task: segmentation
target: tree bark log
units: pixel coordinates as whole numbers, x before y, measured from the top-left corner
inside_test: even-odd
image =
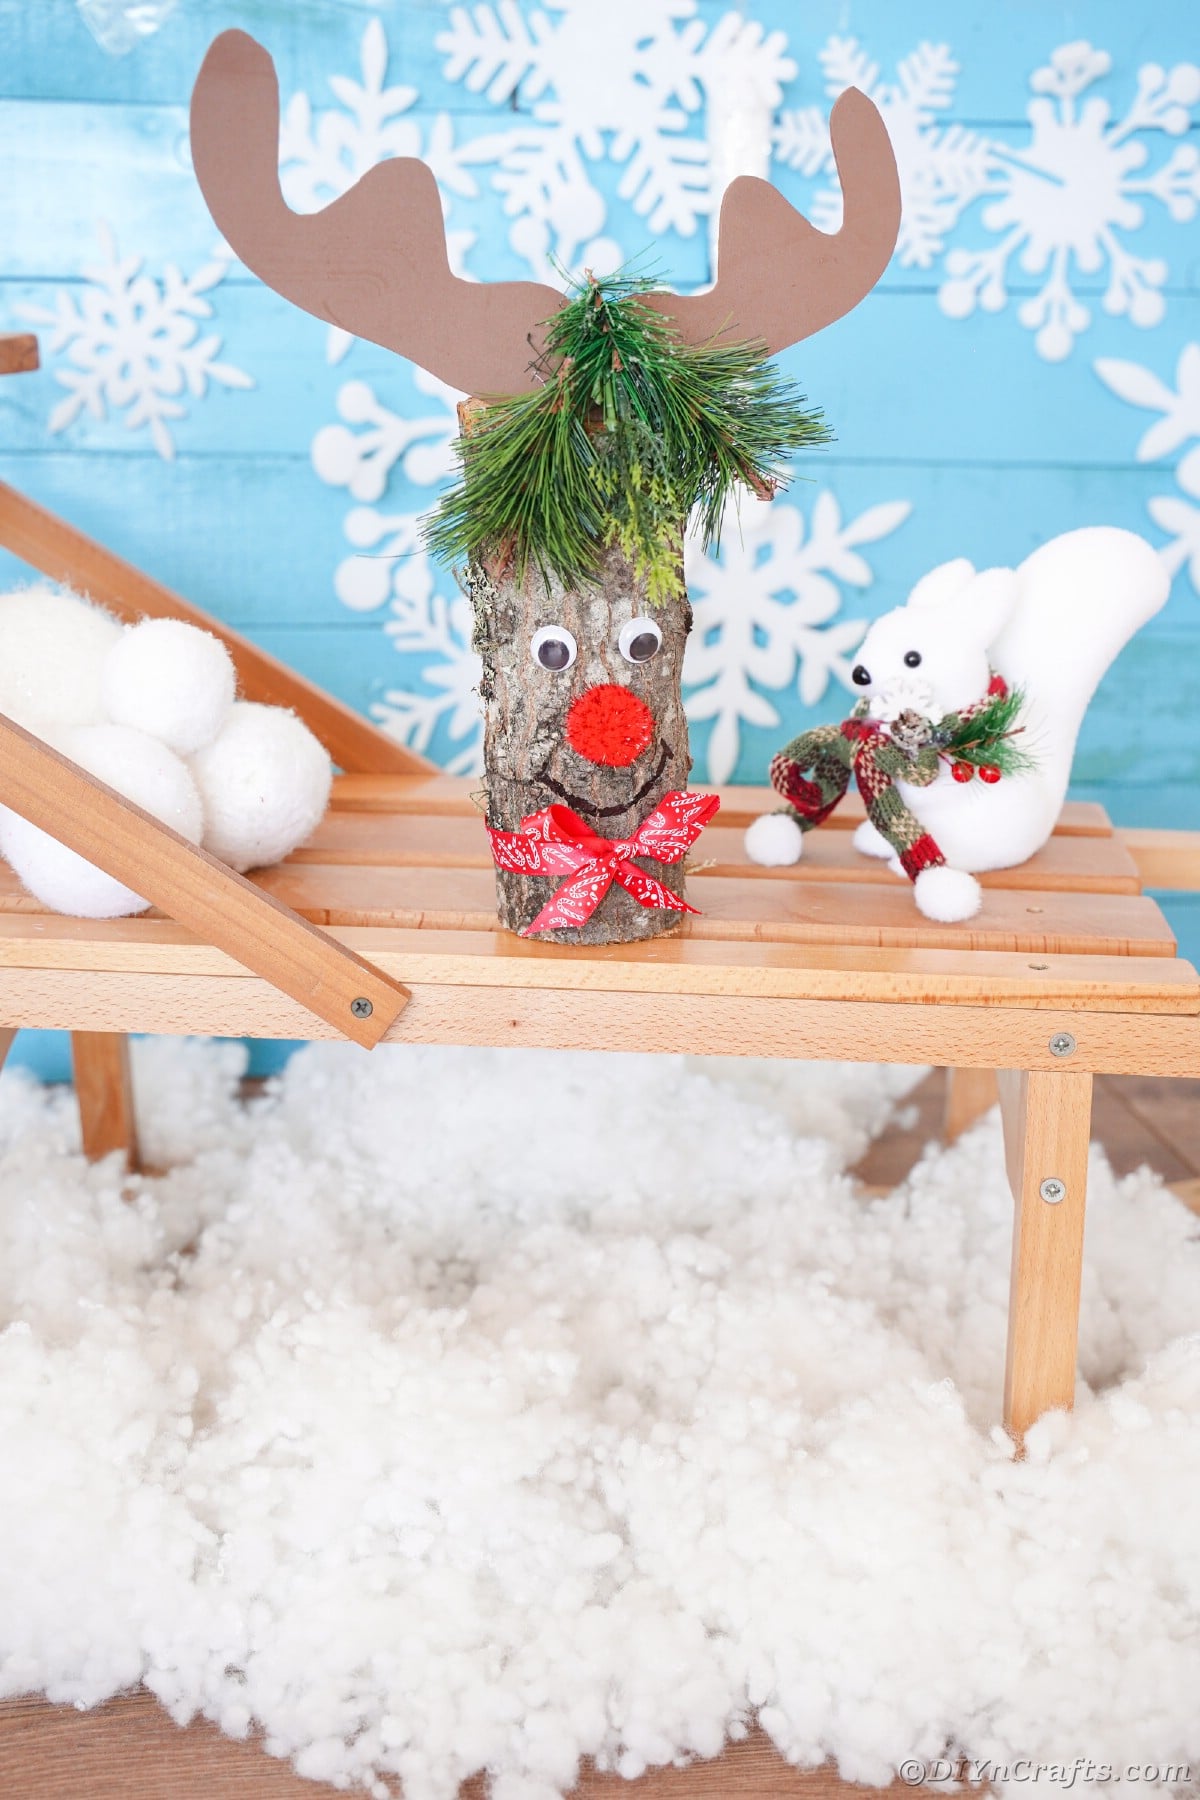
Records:
[[[626,558],[614,547],[606,551],[596,583],[569,590],[531,570],[522,584],[502,569],[473,565],[466,582],[475,620],[474,642],[484,662],[480,688],[485,720],[484,753],[488,824],[514,832],[526,817],[556,803],[568,805],[603,837],[627,840],[669,791],[686,789],[691,762],[681,690],[683,655],[692,615],[686,600],[652,609]],[[567,716],[573,702],[591,689],[609,684],[631,690],[649,708],[654,728],[648,746],[626,767],[589,760],[568,741]],[[677,930],[684,916],[679,911],[643,907],[615,881],[587,922],[581,927],[538,932],[538,941],[590,944],[634,941]],[[533,877],[497,870],[499,923],[516,932],[528,926],[565,878]],[[569,669],[553,670],[539,666],[530,648],[536,630],[549,624],[564,627],[575,640],[578,655]],[[640,618],[652,620],[662,633],[661,648],[646,662],[631,663],[618,647],[622,627]],[[682,898],[685,866],[638,858],[637,864]]]

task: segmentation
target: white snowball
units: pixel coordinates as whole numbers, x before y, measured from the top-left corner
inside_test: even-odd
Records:
[[[924,916],[939,922],[962,922],[974,916],[980,910],[982,895],[980,884],[972,874],[943,865],[923,869],[917,876],[914,887],[917,906]]]
[[[766,867],[794,865],[802,856],[804,834],[796,821],[789,813],[775,812],[762,815],[753,821],[745,832],[744,841],[746,852],[751,861]]]
[[[199,795],[186,764],[156,739],[125,727],[103,724],[58,731],[52,739],[55,748],[195,844],[201,840],[203,813]],[[5,856],[24,886],[49,910],[91,918],[112,918],[145,911],[149,902],[17,814],[8,810],[0,826],[0,841]]]
[[[193,757],[190,765],[204,806],[204,847],[239,871],[276,862],[311,835],[328,804],[332,775],[329,756],[314,734],[289,710],[248,702],[236,702],[216,741]]]
[[[0,595],[0,710],[28,729],[41,734],[46,728],[91,724],[101,719],[101,676],[105,658],[120,638],[123,627],[106,612],[66,590],[43,583]]]
[[[112,721],[150,734],[184,757],[212,744],[227,718],[235,697],[236,679],[233,663],[225,645],[213,635],[178,619],[147,619],[125,630],[109,654],[103,671],[102,698],[104,710]]]

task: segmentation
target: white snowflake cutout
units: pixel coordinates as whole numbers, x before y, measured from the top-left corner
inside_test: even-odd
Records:
[[[334,590],[339,601],[349,609],[360,613],[378,610],[395,594],[406,596],[423,593],[430,579],[421,537],[422,515],[416,512],[384,514],[369,506],[352,509],[344,518],[344,536],[355,552],[340,563],[334,574]]]
[[[855,38],[832,36],[819,54],[828,94],[834,99],[852,84],[867,94],[881,110],[896,154],[903,204],[896,256],[903,267],[929,268],[944,249],[945,241],[967,206],[987,189],[989,176],[989,144],[985,138],[961,126],[940,127],[936,116],[952,104],[959,67],[948,46],[923,42],[898,63],[895,81],[880,80],[880,69]],[[781,114],[774,136],[778,159],[805,175],[835,176],[826,115],[814,106]],[[836,180],[816,192],[810,217],[821,230],[837,231],[842,217],[842,192]]]
[[[687,542],[687,578],[695,619],[685,662],[686,710],[689,720],[714,720],[708,751],[708,779],[718,782],[730,779],[738,761],[742,723],[768,728],[779,725],[780,714],[761,689],[785,690],[793,684],[804,707],[820,702],[832,677],[850,688],[850,652],[864,632],[866,620],[834,620],[842,605],[841,583],[862,590],[872,585],[873,571],[856,547],[879,540],[897,529],[912,510],[909,501],[883,502],[844,523],[835,494],[825,489],[816,497],[807,527],[799,508],[783,501],[745,503],[740,521],[731,518],[718,555],[704,554],[693,537]]]
[[[414,365],[413,380],[419,391],[441,403],[439,412],[416,418],[403,417],[381,402],[369,384],[360,380],[346,381],[339,390],[336,403],[342,424],[326,425],[317,431],[310,448],[314,471],[328,485],[346,488],[355,500],[373,503],[384,495],[393,469],[399,463],[405,478],[420,485],[435,485],[451,474],[455,466],[451,446],[458,433],[456,406],[463,393]]]
[[[471,144],[471,159],[497,162],[493,183],[512,222],[509,241],[539,279],[545,279],[548,258],[571,271],[582,263],[604,273],[622,259],[619,247],[603,234],[607,205],[587,166],[604,158],[621,169],[618,192],[656,237],[671,229],[690,236],[713,206],[708,144],[691,129],[725,72],[779,99],[780,83],[794,72],[781,32],[766,34],[734,13],[723,15],[710,32],[696,16],[696,0],[606,0],[600,32],[594,0],[547,0],[547,7],[525,14],[509,0],[450,9],[448,26],[434,41],[445,57],[444,76],[502,108],[518,94],[531,109],[531,118]]]
[[[129,431],[147,427],[160,457],[173,460],[175,447],[168,422],[186,417],[185,393],[198,400],[207,394],[210,383],[241,389],[254,387],[253,379],[241,369],[217,360],[222,340],[216,333],[200,339],[198,322],[213,317],[213,306],[204,296],[222,281],[230,264],[217,258],[186,278],[175,265],[166,265],[160,284],[143,271],[142,257],[121,257],[112,230],[103,221],[96,225],[104,260],[82,269],[89,286],[77,300],[69,289],[58,290],[53,310],[33,304],[16,308],[25,320],[51,327],[48,350],[66,352],[68,366],[55,368],[55,378],[68,394],[51,412],[47,427],[53,434],[65,430],[84,411],[101,421],[109,410],[124,412]]]
[[[301,91],[292,96],[282,114],[280,146],[282,192],[289,205],[301,213],[317,211],[348,190],[377,162],[393,157],[416,157],[428,162],[442,190],[443,210],[449,207],[445,191],[468,198],[478,193],[476,183],[466,170],[464,153],[454,146],[452,121],[445,111],[436,116],[424,140],[418,122],[405,116],[419,99],[416,87],[386,84],[389,54],[383,23],[375,17],[365,26],[360,48],[361,82],[339,74],[329,77],[329,85],[342,106],[315,113],[309,96]],[[449,261],[455,273],[464,275],[463,261],[475,238],[472,231],[447,231]],[[327,361],[339,363],[353,341],[352,333],[331,325],[327,339]]]
[[[1098,359],[1093,366],[1097,375],[1111,391],[1130,404],[1162,414],[1141,437],[1136,450],[1137,462],[1146,462],[1170,455],[1190,440],[1197,440],[1175,467],[1176,483],[1186,498],[1164,495],[1151,498],[1147,508],[1152,519],[1170,538],[1159,554],[1173,577],[1186,563],[1193,588],[1200,595],[1200,503],[1200,468],[1200,344],[1193,342],[1184,346],[1178,361],[1174,390],[1142,364],[1116,359]]]
[[[445,765],[451,774],[477,774],[482,768],[482,714],[478,691],[482,668],[478,654],[471,647],[472,614],[469,604],[460,594],[450,600],[436,592],[432,568],[423,552],[397,567],[390,618],[383,628],[398,653],[423,657],[421,679],[430,693],[408,688],[388,690],[370,709],[383,730],[420,754],[428,752],[438,725],[443,725],[451,742],[461,746]],[[406,526],[406,519],[387,522]]]
[[[703,50],[706,130],[709,155],[710,208],[710,266],[716,272],[719,248],[719,201],[730,181],[743,174],[769,180],[775,116],[783,96],[783,82],[796,76],[796,63],[784,54],[787,40],[781,31],[767,35],[763,26],[736,13],[726,13],[716,24]]]
[[[1179,136],[1188,130],[1191,109],[1200,97],[1200,67],[1186,62],[1167,70],[1153,63],[1139,68],[1135,98],[1123,116],[1113,121],[1108,101],[1084,92],[1112,68],[1109,54],[1081,41],[1059,47],[1030,80],[1035,97],[1026,111],[1033,132],[1027,148],[1014,152],[995,142],[990,148],[998,197],[983,210],[982,223],[1001,240],[988,250],[953,249],[946,258],[947,279],[939,290],[939,305],[948,318],[964,318],[976,310],[999,311],[1007,303],[1007,271],[1014,256],[1023,271],[1041,278],[1040,291],[1018,307],[1019,322],[1034,332],[1037,351],[1046,361],[1062,361],[1091,321],[1090,309],[1074,294],[1072,275],[1091,275],[1107,266],[1110,278],[1101,303],[1106,311],[1145,328],[1162,320],[1168,265],[1160,258],[1138,258],[1128,249],[1123,236],[1143,225],[1146,199],[1157,200],[1177,224],[1194,218],[1200,198],[1200,151],[1192,144],[1181,145],[1151,173],[1143,173],[1151,152],[1143,134],[1158,132]]]
[[[435,574],[422,543],[423,510],[386,512],[368,503],[349,509],[342,528],[351,550],[334,571],[334,591],[340,603],[356,613],[373,612],[389,604],[391,616],[383,629],[398,653],[425,658],[419,679],[427,691],[391,689],[371,710],[390,734],[423,754],[442,722],[452,742],[462,745],[447,766],[455,773],[473,773],[480,765],[479,659],[470,648],[470,609],[460,596],[448,600],[436,591]],[[451,447],[458,430],[456,405],[462,394],[426,371],[414,367],[413,382],[419,392],[436,402],[436,409],[413,418],[400,415],[381,401],[368,383],[358,380],[343,382],[336,400],[341,422],[322,427],[314,436],[310,452],[318,478],[366,503],[382,500],[397,467],[408,482],[436,489],[455,467]]]

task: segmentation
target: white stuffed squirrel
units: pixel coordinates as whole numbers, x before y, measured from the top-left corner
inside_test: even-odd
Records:
[[[199,843],[239,871],[278,860],[312,833],[327,805],[332,775],[328,754],[309,729],[290,711],[235,700],[236,674],[227,649],[214,635],[180,620],[150,619],[128,626],[68,590],[38,585],[0,595],[0,710],[193,843]],[[0,853],[32,894],[50,909],[97,919],[144,912],[149,902],[9,809],[0,806]]]
[[[804,832],[828,813],[841,770],[855,772],[873,813],[890,827],[888,837],[867,817],[853,838],[862,854],[888,858],[913,879],[917,906],[929,917],[948,922],[969,919],[982,903],[976,873],[1020,864],[1042,847],[1053,831],[1067,790],[1078,731],[1097,684],[1124,645],[1165,603],[1170,580],[1154,549],[1134,533],[1100,526],[1069,532],[1039,547],[1018,569],[977,571],[963,558],[935,568],[917,584],[906,603],[873,623],[859,649],[852,677],[864,700],[846,724],[802,735],[772,763],[772,782],[792,803],[791,810],[755,820],[746,835],[747,852],[755,862],[780,865],[799,860]],[[946,748],[940,722],[980,716],[989,699],[1007,693],[1021,698],[1020,711],[1010,733],[1014,767],[1005,774],[992,764],[960,761]],[[869,746],[866,767],[858,765],[857,743]],[[889,772],[877,774],[873,757]]]

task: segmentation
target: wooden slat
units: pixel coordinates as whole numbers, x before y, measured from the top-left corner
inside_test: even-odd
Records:
[[[0,481],[0,544],[54,580],[67,583],[129,621],[147,616],[179,618],[211,632],[226,644],[235,664],[243,698],[292,708],[310,727],[342,769],[414,774],[431,767],[425,759],[395,742],[358,714],[226,626],[4,483]]]
[[[375,1044],[402,1009],[408,996],[401,987],[300,917],[8,719],[0,715],[0,801],[154,903],[191,930],[238,959],[352,1039],[367,1046]],[[351,1004],[361,997],[370,1003],[368,1017],[357,1017]]]
[[[1139,895],[987,890],[981,912],[971,921],[948,925],[923,918],[905,881],[885,886],[831,883],[760,882],[702,875],[691,878],[687,894],[699,911],[682,928],[689,936],[892,946],[1170,957],[1176,948],[1172,930],[1155,902]],[[485,930],[495,925],[495,880],[490,870],[290,862],[255,873],[254,880],[289,907],[320,924],[396,925]]]
[[[953,1143],[995,1104],[997,1099],[996,1071],[989,1069],[953,1068],[947,1071],[946,1091],[942,1133],[945,1144]]]
[[[34,334],[24,333],[0,333],[0,376],[18,373],[35,371],[39,366],[38,340]]]
[[[351,811],[438,814],[478,817],[486,793],[483,777],[456,777],[438,773],[411,775],[377,775],[352,773],[336,778],[330,804],[336,809]],[[744,829],[756,816],[779,808],[780,798],[771,787],[740,785],[714,789],[721,797],[721,820],[726,826]],[[1055,828],[1056,834],[1072,836],[1110,836],[1114,829],[1103,807],[1093,802],[1067,801]],[[859,794],[852,790],[822,829],[853,829],[865,816],[865,808]]]
[[[615,991],[908,1002],[933,1006],[991,1002],[996,1008],[1080,1006],[1104,1010],[1181,1012],[1200,1015],[1200,978],[1189,964],[1177,959],[1050,956],[1034,959],[1021,954],[701,940],[685,935],[629,945],[577,948],[521,940],[505,932],[340,927],[328,934],[352,950],[368,949],[378,965],[410,986],[565,990],[586,1020],[591,996]],[[245,971],[235,958],[163,919],[88,921],[48,916],[35,920],[0,918],[0,969],[41,972],[62,970],[234,978]]]
[[[1200,1214],[1200,1177],[1193,1177],[1170,1183],[1170,1189],[1182,1203],[1195,1213]]]
[[[458,868],[493,866],[481,816],[415,814],[402,815],[334,809],[328,812],[307,844],[295,852],[289,861],[350,862],[361,864],[424,865]],[[802,859],[795,867],[765,869],[751,862],[745,854],[742,830],[721,824],[719,818],[699,839],[692,856],[692,866],[714,875],[733,876],[770,882],[856,882],[879,888],[909,886],[880,860],[859,855],[846,832],[820,830],[808,834]],[[1116,836],[1054,837],[1038,854],[1016,868],[988,872],[980,877],[984,887],[1055,891],[1137,893],[1141,888],[1135,863]]]
[[[125,1034],[77,1031],[72,1034],[72,1055],[74,1082],[80,1118],[82,1148],[88,1160],[98,1160],[118,1150],[122,1152],[130,1170],[138,1167],[139,1157],[129,1052],[129,1039]]]
[[[1163,890],[1200,891],[1200,832],[1128,828],[1121,828],[1118,836],[1132,856],[1144,886]]]
[[[922,918],[905,883],[886,888],[836,883],[763,883],[701,875],[693,878],[688,891],[701,910],[683,928],[694,936],[720,938],[753,937],[777,940],[1095,954],[1171,956],[1176,945],[1171,928],[1155,902],[1142,896],[988,889],[981,913],[967,923],[943,925]],[[253,874],[251,880],[314,924],[432,925],[439,929],[490,929],[495,923],[494,881],[491,871],[290,863]],[[42,915],[45,911],[9,869],[0,864],[0,914]]]
[[[462,778],[431,770],[427,773],[390,775],[348,772],[335,776],[330,801],[331,808],[337,810],[405,815],[417,813],[480,818],[483,813],[486,794],[483,775]]]
[[[999,1087],[1008,1174],[1015,1204],[1004,1415],[1009,1432],[1020,1442],[1029,1428],[1045,1411],[1072,1407],[1074,1394],[1092,1090],[1092,1074],[1065,1069],[1056,1072],[1000,1070]],[[1047,1202],[1040,1188],[1051,1177],[1064,1190],[1057,1203]]]
[[[1116,998],[1113,1010],[1018,1007],[776,998],[724,993],[592,992],[581,1005],[578,991],[428,984],[413,985],[411,1002],[388,1033],[388,1042],[633,1050],[653,1053],[832,1059],[988,1066],[1059,1067],[1047,1046],[1055,1032],[1070,1031],[1077,1039],[1076,1065],[1098,1072],[1191,1076],[1200,1064],[1200,1017],[1163,1012],[1131,1012]],[[341,1035],[260,978],[141,974],[0,968],[0,1026],[36,1019],[45,1028],[142,1031],[153,1033],[323,1039]]]

